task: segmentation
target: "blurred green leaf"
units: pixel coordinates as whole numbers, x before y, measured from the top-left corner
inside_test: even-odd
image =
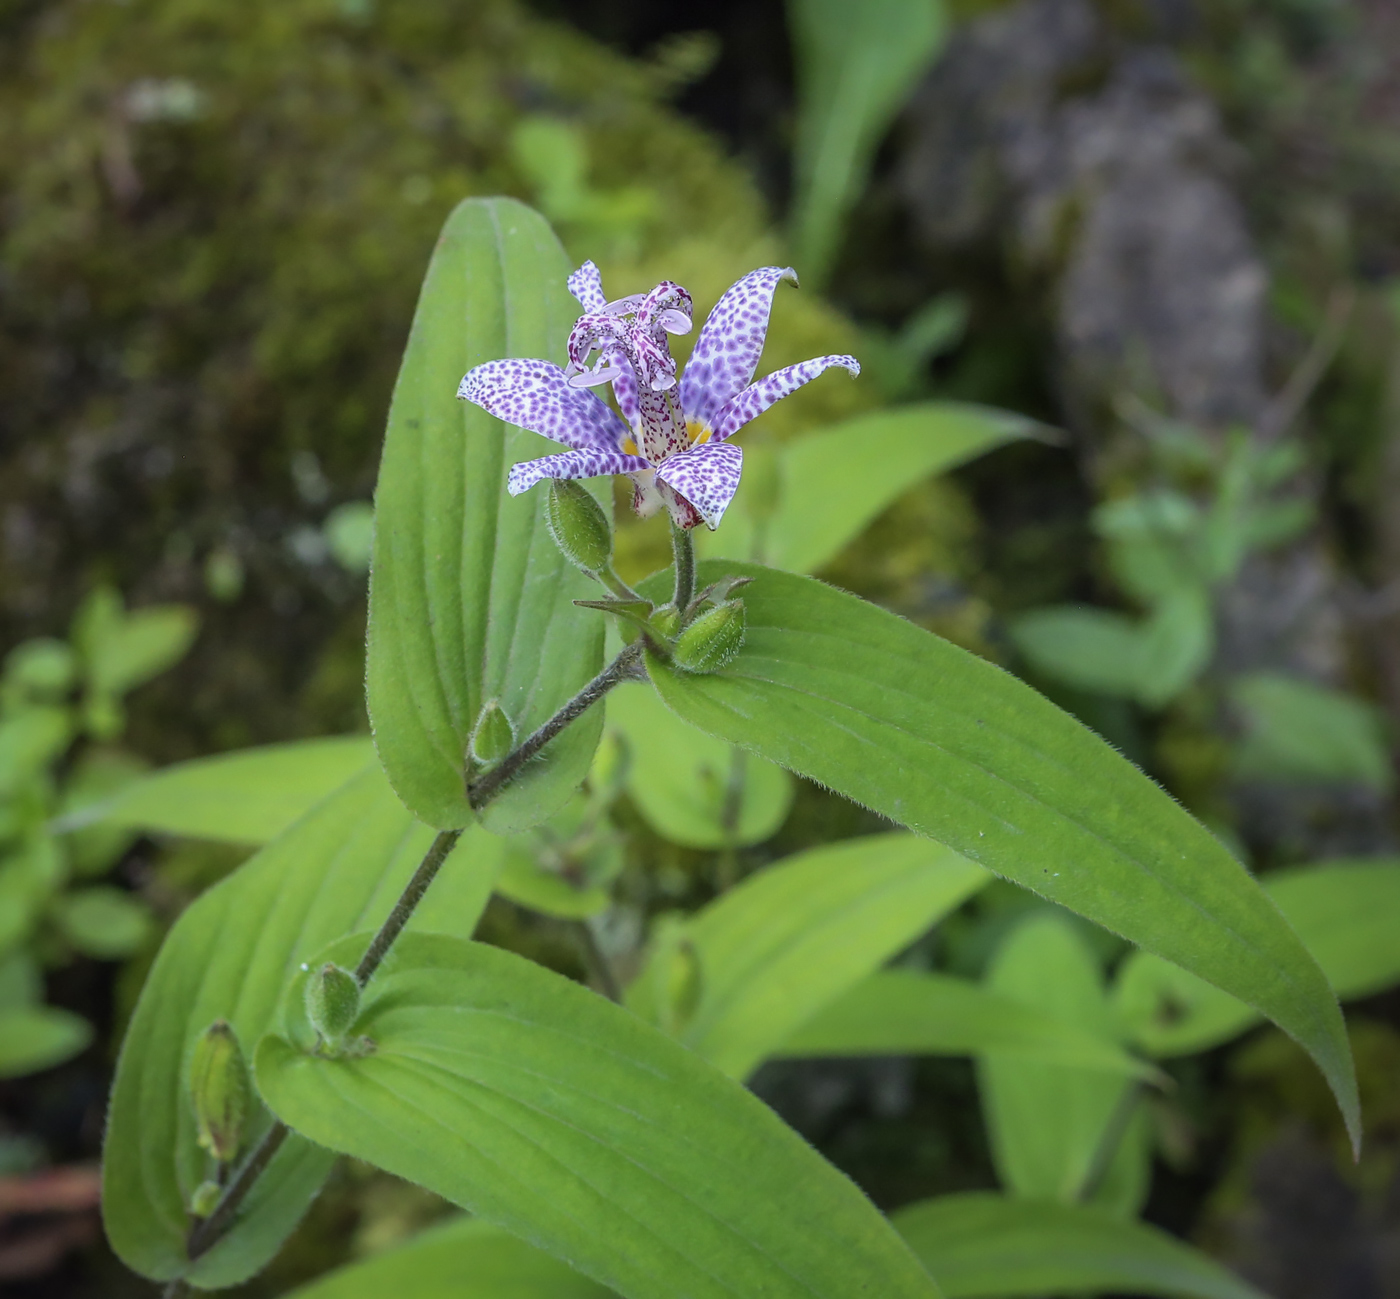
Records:
[[[22,709],[0,721],[0,797],[14,797],[21,787],[47,768],[66,748],[72,736],[72,716],[67,708],[40,705]]]
[[[978,1060],[979,1089],[995,1165],[1002,1183],[1020,1198],[1074,1202],[1090,1192],[1094,1202],[1128,1215],[1139,1210],[1148,1190],[1150,1149],[1144,1113],[1139,1109],[1125,1130],[1099,1187],[1091,1185],[1104,1143],[1119,1137],[1112,1125],[1132,1086],[1123,1079],[1060,1064],[1012,1058],[996,1054]],[[1107,1000],[1098,963],[1067,918],[1047,912],[1022,922],[998,948],[986,978],[992,992],[1114,1043],[1118,1029]]]
[[[41,1001],[44,993],[43,979],[37,963],[30,952],[20,949],[0,958],[0,1012],[28,1007]]]
[[[63,875],[63,861],[52,836],[40,832],[33,834],[7,852],[0,862],[0,955],[27,938],[39,922],[40,915],[54,891],[60,886]]]
[[[82,1017],[65,1010],[43,1006],[0,1010],[0,1078],[13,1078],[40,1071],[62,1063],[84,1050],[92,1039],[92,1028]]]
[[[256,845],[271,841],[335,789],[376,761],[369,737],[350,736],[310,740],[258,747],[172,765],[122,788],[113,798],[70,811],[55,824],[64,830],[99,824],[152,832]]]
[[[1386,859],[1344,861],[1271,872],[1262,883],[1321,967],[1339,998],[1345,1000],[1369,995],[1400,982],[1400,943],[1396,936],[1396,917],[1400,915],[1400,861]],[[1171,963],[1136,952],[1124,963],[1117,976],[1114,994],[1116,1012],[1139,1046],[1153,1056],[1166,1057],[1209,1049],[1238,1035],[1259,1020],[1254,1010]]]
[[[404,809],[377,766],[372,766],[318,804],[306,816],[186,909],[165,939],[133,1015],[118,1063],[106,1128],[103,1207],[108,1239],[127,1266],[157,1281],[186,1276],[204,1289],[233,1285],[262,1268],[303,1215],[333,1161],[327,1152],[295,1137],[286,1142],[256,1186],[233,1230],[193,1265],[186,1258],[187,1207],[194,1190],[213,1170],[198,1144],[186,1070],[191,1043],[216,1019],[225,1018],[249,1047],[274,1025],[279,999],[296,970],[329,942],[382,922],[434,837]],[[499,865],[501,841],[479,830],[464,834],[411,923],[414,928],[469,934],[485,905]],[[261,1107],[250,1119],[245,1149],[252,1147],[272,1121]]]
[[[627,790],[644,817],[663,837],[686,847],[710,849],[759,843],[773,836],[785,820],[794,795],[792,778],[786,771],[716,740],[683,721],[659,702],[653,690],[642,684],[622,684],[608,695],[605,727],[625,738],[629,757]]]
[[[124,612],[120,596],[111,587],[98,587],[89,595],[75,617],[73,640],[81,655],[90,692],[116,699],[170,667],[185,655],[197,634],[198,621],[193,609],[179,605],[165,605]]]
[[[352,501],[337,507],[326,519],[323,525],[323,533],[330,553],[341,566],[353,574],[363,574],[369,571],[373,547],[374,523],[373,505],[367,501]]]
[[[539,1245],[630,1299],[739,1296],[843,1299],[862,1290],[885,1298],[938,1296],[938,1289],[863,1194],[747,1090],[635,1016],[568,980],[507,951],[443,936],[407,935],[399,941],[370,987],[355,1030],[375,1043],[373,1052],[336,1059],[308,1053],[315,1039],[298,1019],[299,987],[287,991],[286,1035],[265,1038],[254,1058],[259,1091],[281,1118],[310,1139],[414,1181]],[[356,945],[348,942],[316,958],[334,960]]]
[[[701,995],[678,1036],[684,1043],[727,1074],[742,1080],[823,1006],[866,977],[987,882],[987,872],[942,846],[902,832],[852,839],[799,853],[752,875],[690,918],[683,928],[697,958]],[[645,971],[629,991],[629,1006],[657,1023],[661,1009],[653,982]]]
[[[858,416],[783,445],[776,452],[777,499],[770,518],[757,506],[758,483],[748,471],[723,529],[701,538],[701,554],[749,559],[759,555],[775,567],[811,573],[829,562],[887,507],[920,481],[960,465],[996,447],[1026,435],[1033,424],[1022,417],[965,403],[923,402]]]
[[[898,1210],[891,1221],[938,1279],[947,1299],[1001,1299],[1005,1296],[1139,1294],[1196,1299],[1264,1299],[1263,1294],[1201,1252],[1145,1223],[1124,1220],[1095,1208],[1003,1198],[992,1193],[973,1192],[922,1201]]]
[[[544,526],[542,491],[511,499],[504,489],[509,465],[556,449],[542,437],[503,424],[454,394],[464,373],[480,362],[512,356],[563,360],[566,339],[579,310],[565,287],[570,264],[544,218],[511,199],[468,199],[454,210],[443,229],[426,276],[392,403],[376,495],[375,555],[371,581],[367,678],[369,706],[381,759],[400,798],[423,820],[441,828],[471,823],[463,770],[466,747],[484,701],[497,698],[520,736],[532,732],[595,675],[601,666],[603,618],[570,602],[594,594],[590,582],[561,555]],[[592,709],[549,746],[486,811],[486,824],[502,832],[527,828],[554,813],[583,780],[602,728],[602,709]],[[591,486],[610,507],[607,479]]]
[[[150,765],[135,755],[118,749],[89,748],[81,754],[65,782],[59,804],[60,821],[81,820],[83,813],[105,802],[143,777]],[[100,821],[64,834],[63,841],[71,871],[81,878],[95,877],[107,871],[126,851],[137,836],[137,830],[124,826]]]
[[[75,684],[77,672],[77,657],[66,642],[51,638],[38,638],[22,642],[6,655],[4,666],[4,684],[7,693],[12,688],[29,698],[51,702],[60,700]]]
[[[881,1055],[999,1055],[1011,1060],[1032,1060],[1152,1080],[1158,1072],[1103,1036],[1040,1009],[1033,1009],[968,980],[933,973],[892,968],[869,976],[823,1007],[784,1042],[777,1055],[789,1057]]]
[[[405,1299],[608,1299],[612,1292],[514,1236],[479,1219],[459,1218],[425,1231],[404,1244],[370,1258],[340,1268],[287,1294],[285,1299],[380,1299],[389,1292]]]
[[[724,560],[700,565],[702,583],[736,571],[754,579],[742,592],[747,618],[746,643],[732,664],[712,675],[680,675],[653,658],[647,667],[662,699],[690,723],[803,774],[909,827],[1247,999],[1302,1043],[1327,1077],[1355,1140],[1358,1118],[1353,1066],[1342,1019],[1324,975],[1257,884],[1217,839],[1136,768],[1076,721],[1004,671],[878,608],[810,579]],[[660,574],[643,588],[663,592],[668,575]]]
[[[1305,782],[1354,782],[1386,793],[1394,787],[1394,773],[1377,710],[1356,697],[1297,678],[1270,672],[1258,672],[1239,677],[1229,685],[1229,697],[1245,718],[1245,733],[1234,754],[1235,773],[1244,778]]]
[[[154,930],[154,923],[149,907],[139,898],[120,889],[104,886],[96,886],[65,893],[54,906],[54,918],[63,937],[81,954],[97,959],[114,960],[131,956],[147,942]]]
[[[787,0],[788,19],[795,57],[799,97],[794,162],[793,242],[799,271],[818,287],[825,283],[838,249],[841,221],[864,187],[875,148],[917,80],[942,46],[946,29],[945,10],[939,0],[868,0],[854,6],[839,0]]]

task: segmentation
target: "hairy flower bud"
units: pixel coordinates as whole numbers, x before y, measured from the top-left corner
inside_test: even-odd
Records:
[[[241,1142],[250,1096],[250,1086],[247,1068],[235,1032],[225,1020],[215,1020],[196,1041],[191,1059],[190,1082],[196,1120],[198,1143],[222,1162],[229,1162],[236,1155]]]
[[[725,601],[698,618],[681,632],[673,652],[673,660],[677,667],[689,672],[708,673],[720,670],[733,660],[743,643],[745,631],[745,612],[742,600],[734,599]]]
[[[470,756],[481,768],[488,768],[497,764],[511,752],[515,743],[514,728],[507,714],[496,700],[489,700],[484,704],[472,733],[470,744]]]
[[[612,538],[610,524],[602,508],[589,492],[574,480],[552,480],[544,508],[544,518],[550,534],[564,556],[585,572],[592,574],[607,570],[612,560]]]
[[[352,1027],[358,1015],[360,1002],[360,986],[352,973],[333,963],[326,963],[309,975],[305,988],[305,1007],[308,1021],[325,1043],[334,1049],[340,1046],[345,1035]]]
[[[652,628],[661,635],[669,639],[675,635],[680,627],[680,612],[675,605],[669,603],[656,609],[651,615],[648,620]]]

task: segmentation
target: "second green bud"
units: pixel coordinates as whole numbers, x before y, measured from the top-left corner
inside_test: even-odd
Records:
[[[547,528],[562,553],[579,568],[591,575],[608,571],[612,560],[612,540],[611,527],[603,509],[590,493],[574,480],[551,480],[549,491],[545,497],[544,516]]]
[[[305,1008],[308,1020],[325,1044],[334,1051],[339,1049],[345,1036],[353,1026],[358,1015],[360,1003],[360,986],[352,973],[333,963],[326,963],[309,974],[305,987]]]

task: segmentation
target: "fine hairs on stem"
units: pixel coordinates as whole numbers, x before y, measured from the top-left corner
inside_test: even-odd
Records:
[[[489,804],[532,757],[615,685],[643,674],[641,644],[625,648],[614,661],[496,766],[467,788],[471,804],[478,810]],[[187,1244],[187,1255],[193,1262],[209,1251],[229,1230],[242,1203],[291,1132],[281,1121],[275,1122],[234,1175],[211,1214],[192,1227]],[[373,976],[421,900],[463,831],[455,828],[439,833],[355,970],[355,977],[363,987]],[[168,1299],[188,1294],[186,1282],[174,1281],[165,1292]],[[693,551],[689,570],[693,587]]]
[[[695,564],[693,535],[691,531],[680,527],[673,521],[671,525],[675,575],[675,590],[673,602],[678,610],[685,611],[692,601],[695,589]]]

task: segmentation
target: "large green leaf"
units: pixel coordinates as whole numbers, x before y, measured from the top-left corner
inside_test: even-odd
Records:
[[[293,989],[287,1001],[288,1037],[265,1038],[254,1066],[261,1094],[285,1122],[310,1139],[419,1183],[525,1239],[632,1299],[738,1296],[814,1299],[869,1293],[888,1299],[938,1294],[930,1279],[867,1199],[747,1090],[624,1009],[513,953],[445,936],[419,934],[401,938],[370,987],[354,1031],[375,1043],[372,1052],[340,1059],[309,1053],[315,1038],[296,1020],[301,1001]]]
[[[793,780],[787,772],[696,730],[660,704],[652,690],[642,684],[624,684],[611,691],[606,704],[606,725],[624,737],[628,750],[628,792],[647,821],[670,841],[689,847],[711,849],[757,843],[771,837],[781,827],[793,799]]]
[[[755,874],[692,917],[682,928],[693,952],[699,995],[691,1014],[680,1017],[679,1038],[725,1073],[743,1079],[824,1005],[867,976],[988,881],[986,872],[941,845],[899,832],[850,840],[801,853]],[[661,1024],[671,1015],[663,1000],[669,971],[656,967],[673,949],[662,948],[628,995],[632,1008]]]
[[[1023,1198],[1076,1201],[1092,1193],[1093,1201],[1124,1213],[1136,1212],[1146,1194],[1149,1174],[1149,1135],[1141,1106],[1130,1112],[1119,1109],[1135,1100],[1125,1079],[1056,1063],[987,1055],[977,1061],[979,1088],[994,1161],[1003,1185]],[[1045,1012],[1111,1042],[1116,1029],[1097,962],[1070,919],[1048,910],[1021,923],[998,948],[987,976],[990,989],[1033,1012]]]
[[[276,837],[317,803],[375,760],[369,737],[347,736],[270,745],[179,763],[125,786],[107,801],[82,807],[62,818],[56,828],[66,830],[99,823],[161,833],[250,844],[262,844]]]
[[[1355,1141],[1360,1126],[1353,1066],[1339,1008],[1322,971],[1258,885],[1215,837],[1099,737],[1001,669],[848,594],[805,578],[727,561],[702,564],[702,582],[737,570],[755,579],[742,591],[747,613],[747,641],[730,667],[710,675],[681,674],[653,658],[648,666],[664,702],[698,727],[810,777],[1194,972],[1266,1013],[1311,1052],[1333,1089]]]
[[[330,941],[381,922],[434,837],[404,809],[376,765],[345,785],[185,911],[167,937],[140,997],[122,1048],[110,1105],[104,1153],[104,1215],[109,1239],[126,1264],[157,1281],[186,1275],[205,1288],[232,1285],[262,1268],[297,1222],[329,1169],[331,1155],[300,1139],[287,1141],[251,1194],[233,1231],[191,1267],[184,1254],[190,1196],[210,1170],[197,1143],[185,1069],[193,1039],[217,1018],[228,1019],[248,1051],[270,1027],[282,992],[300,966]],[[469,933],[486,902],[500,858],[501,841],[479,829],[464,835],[411,923],[415,927]],[[267,1129],[271,1116],[259,1110],[247,1146]]]
[[[1264,1299],[1261,1293],[1205,1255],[1146,1223],[1122,1220],[1095,1208],[1007,1199],[989,1193],[967,1193],[918,1202],[896,1212],[891,1221],[938,1279],[948,1299],[1000,1299],[1004,1296],[1115,1293],[1159,1295],[1184,1299]]]
[[[388,1293],[403,1299],[608,1299],[612,1292],[510,1234],[480,1219],[456,1219],[419,1235],[403,1245],[360,1262],[343,1267],[289,1293],[285,1299],[381,1299]]]
[[[752,473],[743,480],[723,528],[698,538],[702,555],[757,559],[789,571],[812,572],[829,562],[905,491],[925,478],[951,469],[1028,432],[1032,422],[1014,414],[964,403],[931,401],[902,406],[853,417],[781,446],[775,451],[776,505],[770,518],[756,518],[755,505],[763,490]]]
[[[945,12],[940,0],[865,0],[857,6],[841,0],[788,0],[788,14],[798,75],[799,105],[795,146],[794,244],[800,271],[823,283],[836,254],[841,219],[862,191],[875,147],[916,81],[941,46],[946,27]]]
[[[1014,1060],[1033,1060],[1146,1079],[1157,1078],[1157,1071],[1111,1042],[1066,1020],[999,995],[974,982],[952,976],[896,969],[871,975],[828,1004],[787,1039],[776,1054],[789,1057],[880,1055],[999,1055]]]
[[[1400,951],[1396,918],[1400,913],[1400,864],[1393,859],[1345,861],[1273,872],[1264,879],[1264,886],[1327,976],[1337,995],[1344,1000],[1369,995],[1400,982]],[[1114,994],[1117,1013],[1137,1044],[1152,1055],[1165,1057],[1205,1050],[1229,1040],[1258,1021],[1257,1012],[1179,967],[1147,953],[1133,953],[1119,970]]]
[[[481,362],[514,356],[563,362],[566,339],[579,310],[564,285],[571,266],[544,218],[512,199],[470,199],[449,216],[428,269],[392,402],[376,494],[366,688],[376,744],[392,784],[416,816],[437,827],[465,826],[471,819],[462,770],[467,744],[484,701],[498,699],[521,736],[535,730],[600,669],[604,619],[571,603],[600,592],[561,555],[543,524],[543,490],[510,499],[504,487],[510,465],[559,449],[544,438],[504,424],[454,395],[464,373]],[[604,720],[596,708],[575,723],[512,783],[488,810],[488,824],[501,831],[526,828],[555,812],[584,778]],[[608,479],[591,486],[609,506]]]

